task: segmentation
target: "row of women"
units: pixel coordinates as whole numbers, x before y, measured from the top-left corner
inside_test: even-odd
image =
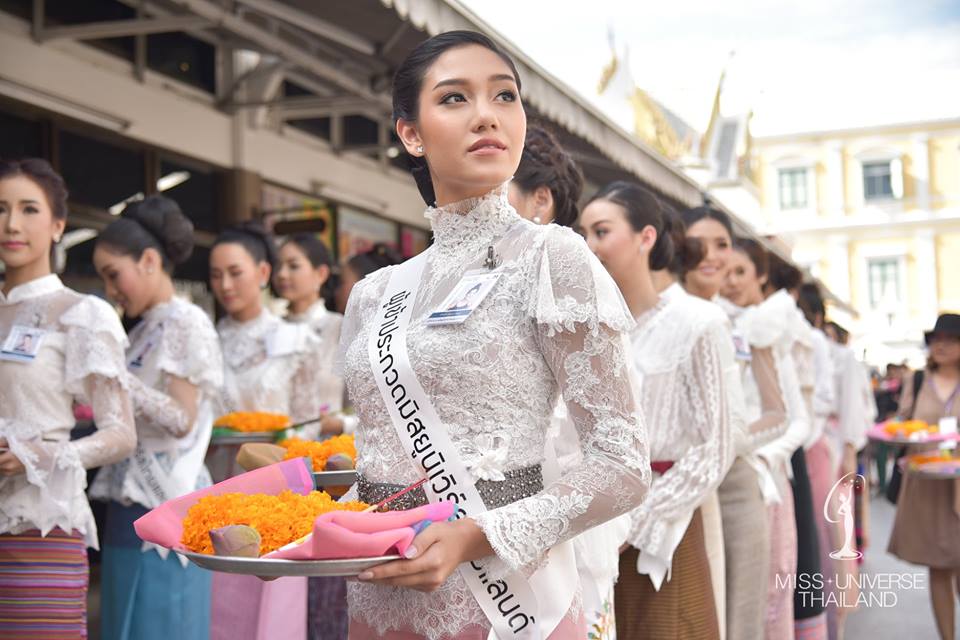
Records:
[[[185,221],[166,206],[136,206],[99,237],[94,261],[110,296],[138,323],[127,340],[113,311],[97,299],[68,290],[50,273],[49,252],[64,230],[66,193],[61,180],[41,161],[6,163],[0,169],[0,257],[7,268],[0,307],[0,331],[8,336],[0,366],[0,472],[0,631],[4,637],[78,637],[84,633],[85,546],[95,544],[96,532],[84,494],[84,469],[111,464],[91,492],[112,500],[105,538],[103,605],[109,637],[205,637],[209,609],[213,637],[304,637],[306,614],[302,588],[283,579],[269,583],[216,575],[211,606],[204,607],[205,577],[155,548],[144,551],[129,525],[145,508],[207,482],[200,460],[209,435],[209,406],[284,412],[296,419],[326,415],[322,431],[356,430],[359,481],[346,496],[373,503],[424,476],[427,456],[406,446],[411,431],[438,449],[428,454],[448,466],[400,503],[406,508],[445,498],[458,502],[458,519],[431,525],[418,534],[403,558],[365,571],[347,585],[351,638],[417,639],[511,637],[731,638],[840,637],[840,610],[831,618],[791,578],[823,569],[821,555],[836,547],[815,507],[862,440],[863,424],[832,426],[839,448],[824,439],[834,408],[824,339],[805,323],[790,290],[800,284],[789,269],[770,269],[770,257],[752,242],[735,239],[728,218],[709,207],[674,213],[640,185],[618,182],[603,188],[579,212],[580,173],[550,134],[526,124],[519,74],[508,55],[482,34],[455,30],[421,43],[398,69],[394,81],[394,114],[435,240],[417,260],[375,271],[355,284],[347,302],[339,338],[339,362],[357,420],[348,426],[336,413],[340,390],[323,393],[327,357],[314,347],[336,329],[317,298],[318,273],[306,296],[289,293],[300,327],[264,312],[260,295],[271,279],[271,242],[245,227],[224,232],[211,251],[210,285],[227,315],[216,332],[199,310],[174,297],[169,275],[189,244]],[[470,298],[460,322],[426,322],[467,277],[487,282],[486,293]],[[309,248],[294,242],[277,274],[281,292],[314,264]],[[399,421],[387,387],[402,377],[424,420]],[[98,430],[85,438],[67,441],[76,401],[92,404]],[[338,616],[318,604],[309,619]],[[36,348],[17,349],[28,332]]]

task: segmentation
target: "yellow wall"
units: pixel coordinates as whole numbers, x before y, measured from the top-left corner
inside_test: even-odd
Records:
[[[930,169],[932,208],[939,209],[950,206],[960,206],[960,134],[955,136],[931,137],[930,144]]]
[[[851,297],[851,302],[854,307],[863,311],[870,311],[869,285],[867,275],[867,258],[903,255],[904,248],[906,248],[905,263],[906,272],[905,277],[906,290],[902,293],[908,308],[908,313],[911,317],[916,314],[919,306],[919,293],[921,284],[918,280],[918,276],[913,257],[915,251],[911,237],[854,241],[849,246]]]
[[[939,234],[936,239],[937,247],[938,295],[940,312],[947,311],[960,312],[960,232],[947,234]]]

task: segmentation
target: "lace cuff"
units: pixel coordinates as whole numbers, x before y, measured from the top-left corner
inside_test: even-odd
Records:
[[[538,323],[547,327],[549,336],[562,331],[575,332],[579,326],[585,326],[594,333],[601,324],[618,331],[625,331],[634,327],[634,322],[618,288],[599,262],[586,246],[583,239],[567,228],[553,226],[545,233],[544,244],[527,313]]]

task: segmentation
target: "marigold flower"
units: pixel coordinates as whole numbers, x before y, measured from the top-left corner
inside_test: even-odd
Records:
[[[284,447],[287,451],[284,460],[306,457],[311,459],[314,472],[325,471],[327,459],[336,454],[344,454],[349,455],[351,459],[356,460],[356,449],[353,435],[343,434],[321,441],[310,441],[297,438],[291,438],[278,442],[279,446]]]
[[[287,415],[263,412],[232,412],[218,418],[214,423],[215,427],[227,428],[242,432],[260,432],[279,431],[287,428],[292,423]]]
[[[323,513],[336,510],[362,511],[369,505],[356,501],[338,503],[325,492],[315,491],[303,496],[288,489],[277,495],[233,493],[203,497],[189,509],[183,521],[183,533],[181,541],[188,550],[198,553],[214,554],[209,531],[230,525],[244,524],[255,528],[261,535],[260,556],[269,553],[310,533],[316,518]]]

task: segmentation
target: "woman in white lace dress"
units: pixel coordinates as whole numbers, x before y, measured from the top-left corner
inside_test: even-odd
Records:
[[[267,288],[276,262],[274,240],[259,224],[248,223],[223,232],[216,239],[210,255],[210,281],[215,297],[227,314],[217,325],[224,362],[224,392],[220,402],[222,412],[241,411],[259,411],[286,414],[296,422],[319,418],[321,404],[316,390],[318,385],[314,363],[316,337],[308,325],[287,323],[264,307],[261,293]],[[255,577],[217,573],[213,580],[213,606],[211,616],[211,638],[306,638],[307,578],[289,577],[266,583]]]
[[[768,263],[765,250],[752,240],[739,238],[730,260],[730,268],[722,294],[738,308],[734,324],[752,347],[771,349],[786,412],[786,429],[778,436],[757,449],[755,453],[772,475],[774,485],[768,503],[768,522],[770,530],[770,560],[765,635],[769,638],[794,638],[794,589],[783,585],[783,576],[795,575],[797,565],[797,533],[793,501],[791,456],[809,437],[811,427],[801,393],[792,354],[796,336],[792,323],[797,319],[795,301],[783,291],[767,298],[763,297],[763,286],[767,279]]]
[[[511,61],[485,35],[451,31],[422,43],[401,66],[394,81],[394,107],[398,133],[412,159],[436,242],[419,259],[372,274],[355,286],[345,315],[342,341],[346,381],[360,420],[357,431],[359,483],[350,493],[370,502],[401,485],[409,485],[438,463],[467,469],[454,489],[448,476],[432,478],[427,491],[415,491],[399,508],[449,495],[463,516],[466,493],[479,493],[487,510],[476,509],[452,523],[433,524],[416,537],[406,559],[370,569],[349,586],[351,638],[486,638],[490,630],[536,630],[536,637],[586,637],[575,570],[566,540],[639,504],[651,479],[644,430],[632,392],[624,333],[633,323],[616,287],[579,237],[566,228],[525,222],[507,202],[505,183],[517,168],[524,141],[525,117],[519,96],[519,79]],[[377,328],[385,291],[412,266],[423,267],[422,277],[409,280],[420,291],[398,310],[409,318],[405,349],[411,366],[388,367],[382,380],[376,344],[393,345]],[[431,406],[440,420],[408,426],[439,445],[420,459],[411,457],[392,414],[380,383],[402,370],[412,389],[422,386],[418,407]],[[561,392],[579,434],[584,462],[552,481],[544,479],[544,445],[556,399]],[[468,271],[499,280],[463,322],[430,326],[425,322]]]
[[[101,635],[119,640],[205,639],[209,636],[211,574],[155,545],[144,545],[134,532],[133,521],[167,501],[211,484],[204,462],[223,378],[219,341],[211,320],[202,309],[175,295],[172,276],[175,266],[187,260],[193,251],[193,226],[174,201],[162,196],[151,196],[127,207],[122,217],[109,225],[98,237],[93,259],[108,296],[123,308],[126,317],[141,319],[130,333],[127,361],[138,435],[138,447],[133,457],[101,469],[90,492],[92,498],[108,501],[101,582]]]
[[[732,451],[731,429],[725,378],[727,370],[736,367],[733,350],[725,329],[725,317],[718,307],[689,295],[677,284],[670,270],[683,271],[685,264],[699,261],[697,245],[686,243],[681,230],[673,234],[674,224],[651,193],[634,183],[615,182],[600,190],[586,206],[580,220],[589,245],[618,284],[638,324],[631,334],[634,360],[640,383],[640,395],[650,435],[652,464],[655,477],[646,501],[630,514],[629,545],[620,556],[620,577],[616,587],[617,636],[622,640],[640,638],[719,638],[720,632],[712,583],[703,576],[711,574],[706,544],[704,503],[715,499],[714,490],[728,469]],[[712,521],[717,539],[722,535],[719,517]]]
[[[770,539],[766,503],[777,498],[770,472],[754,453],[758,448],[779,436],[785,428],[785,409],[777,375],[772,349],[753,346],[728,322],[727,328],[739,366],[727,381],[733,422],[735,460],[718,488],[723,534],[726,619],[726,637],[730,639],[760,640],[764,638],[768,587],[766,581],[756,579],[769,573]],[[721,211],[708,207],[698,207],[683,211],[679,216],[687,226],[686,235],[700,243],[704,258],[684,275],[684,285],[689,293],[705,300],[719,302],[718,293],[725,282],[733,249],[733,229],[729,218]]]
[[[342,378],[334,369],[339,344],[342,315],[327,309],[327,301],[332,299],[331,275],[332,259],[328,250],[315,234],[303,232],[286,237],[280,247],[276,272],[274,276],[274,286],[278,294],[289,302],[286,321],[297,324],[306,324],[316,336],[313,366],[317,368],[318,397],[323,413],[327,414],[321,422],[304,428],[301,436],[312,439],[322,435],[332,435],[352,431],[356,423],[338,414],[343,407],[344,384]]]
[[[55,632],[60,637],[86,638],[87,546],[98,547],[95,522],[86,497],[86,469],[120,461],[131,454],[137,442],[124,363],[126,338],[117,315],[104,301],[66,289],[50,267],[51,248],[63,235],[67,213],[65,184],[45,160],[29,160],[0,162],[0,258],[5,268],[0,308],[0,506],[0,637],[48,637]],[[97,430],[91,435],[70,442],[75,401],[92,405]]]

